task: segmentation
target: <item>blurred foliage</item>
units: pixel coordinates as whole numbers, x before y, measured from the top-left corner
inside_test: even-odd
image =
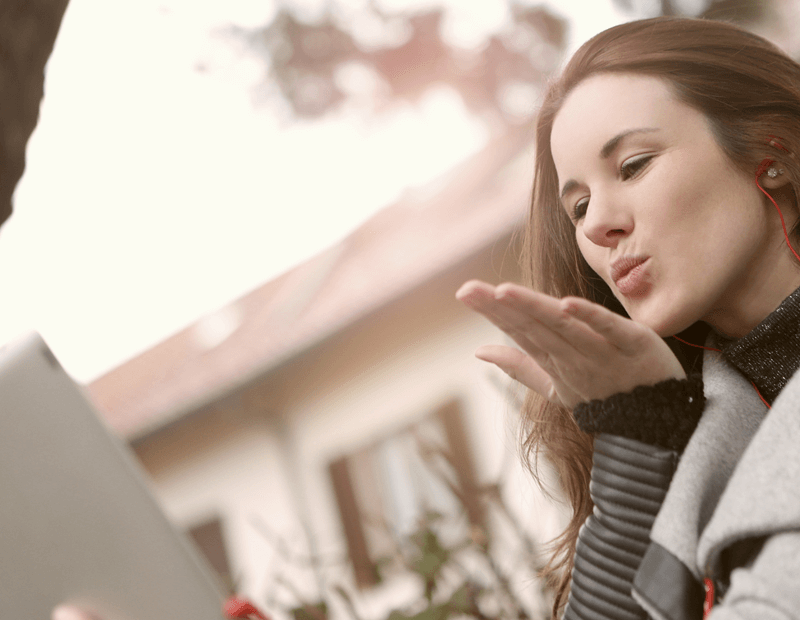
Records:
[[[566,43],[567,23],[545,7],[524,5],[515,0],[507,0],[511,21],[504,27],[488,35],[481,46],[469,49],[453,46],[441,34],[447,8],[436,8],[417,12],[384,10],[373,0],[363,11],[360,29],[336,11],[337,2],[331,2],[326,13],[315,21],[304,20],[291,4],[283,5],[270,24],[252,30],[236,29],[235,34],[246,41],[268,64],[267,84],[275,87],[295,119],[317,118],[337,109],[348,100],[350,94],[342,79],[342,70],[355,65],[375,76],[383,88],[384,96],[375,96],[376,108],[393,100],[417,101],[433,84],[445,84],[457,91],[470,111],[505,125],[526,122],[534,112],[533,102],[541,86],[560,61]],[[688,15],[751,24],[765,18],[773,4],[770,0],[612,0],[622,9],[637,17],[661,15]],[[515,88],[518,96],[529,101],[528,107],[512,101]],[[369,40],[364,39],[363,21],[369,22]],[[398,41],[397,32],[404,33]]]
[[[538,577],[543,564],[539,544],[510,509],[504,497],[504,485],[500,482],[464,488],[453,482],[454,461],[448,452],[418,443],[419,451],[431,473],[453,491],[458,501],[458,510],[448,515],[429,510],[421,517],[414,531],[398,540],[390,557],[377,558],[376,562],[383,567],[381,583],[366,589],[355,586],[347,560],[307,556],[291,552],[286,542],[261,525],[269,543],[285,563],[278,569],[280,584],[270,584],[270,592],[262,603],[271,617],[298,620],[326,620],[330,618],[363,619],[360,609],[365,596],[370,597],[373,589],[382,589],[396,580],[407,583],[409,576],[416,585],[411,596],[407,592],[403,604],[385,605],[382,620],[447,620],[451,618],[542,620],[549,616],[553,595],[550,585]],[[310,570],[318,576],[316,592],[309,600],[309,590],[302,588],[288,576],[300,574],[289,567]],[[477,499],[485,509],[484,525],[469,524],[467,505]],[[273,585],[279,585],[292,603],[283,603]],[[387,524],[386,534],[395,537]]]
[[[772,8],[773,3],[769,0],[656,0],[652,2],[645,3],[635,0],[614,0],[615,4],[625,11],[632,12],[641,11],[641,4],[652,5],[652,10],[645,16],[687,16],[730,21],[742,24],[751,24],[759,21],[768,15]]]
[[[297,118],[316,118],[336,109],[346,100],[347,94],[341,84],[339,70],[352,62],[374,73],[386,88],[389,98],[416,101],[433,84],[448,84],[460,94],[466,106],[474,113],[483,114],[508,122],[518,120],[519,112],[510,109],[506,101],[509,87],[522,85],[537,89],[559,61],[565,44],[567,24],[545,8],[524,6],[512,2],[509,6],[512,23],[500,32],[490,34],[482,46],[473,50],[455,47],[442,38],[442,23],[446,9],[438,8],[421,12],[387,12],[373,3],[366,9],[373,30],[368,43],[360,40],[355,31],[331,10],[316,22],[303,21],[289,5],[281,8],[271,23],[253,31],[237,31],[269,60],[268,80],[275,84]],[[393,33],[406,33],[400,42]]]
[[[291,609],[290,612],[293,620],[325,620],[328,616],[328,606],[324,601],[316,604],[304,604]]]
[[[422,582],[424,600],[412,601],[404,608],[391,610],[386,620],[443,620],[454,617],[465,617],[486,620],[490,618],[515,618],[522,620],[530,618],[529,606],[510,585],[509,578],[494,562],[485,532],[476,532],[474,528],[468,537],[449,545],[443,544],[440,532],[449,524],[441,514],[429,513],[409,540],[410,548],[407,567]],[[463,559],[471,554],[481,560],[467,569]],[[458,575],[454,585],[453,574]],[[542,601],[547,597],[540,593]]]

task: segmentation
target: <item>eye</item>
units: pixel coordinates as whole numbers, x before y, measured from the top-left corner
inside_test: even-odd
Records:
[[[572,207],[571,214],[571,218],[573,222],[577,222],[585,216],[588,209],[589,203],[589,197],[584,197],[586,198],[581,199]]]
[[[637,176],[647,165],[653,158],[654,154],[641,154],[629,158],[623,162],[620,168],[620,176],[622,180],[628,180]]]

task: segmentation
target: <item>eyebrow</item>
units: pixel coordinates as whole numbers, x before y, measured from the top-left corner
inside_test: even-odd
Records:
[[[600,159],[608,159],[616,150],[622,141],[631,135],[639,133],[649,133],[657,131],[659,130],[656,128],[637,128],[624,131],[618,134],[606,142],[600,150]]]
[[[634,134],[643,133],[650,133],[658,131],[658,128],[653,128],[648,127],[644,128],[636,128],[623,131],[613,137],[604,144],[600,150],[599,154],[600,158],[604,160],[609,158],[618,148],[625,139]],[[563,199],[567,193],[573,190],[579,184],[574,180],[570,179],[564,185],[561,191],[561,198]]]

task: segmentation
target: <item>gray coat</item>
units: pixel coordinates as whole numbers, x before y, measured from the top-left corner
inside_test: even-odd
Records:
[[[800,619],[800,371],[790,379],[769,411],[762,402],[750,382],[718,353],[706,350],[703,362],[703,377],[706,406],[697,428],[686,447],[651,533],[652,541],[669,551],[699,580],[719,573],[721,554],[742,540],[765,539],[759,552],[750,556],[745,565],[734,569],[730,575],[730,585],[723,599],[711,612],[709,620],[776,619]],[[639,577],[633,594],[654,620],[668,619],[637,592]]]

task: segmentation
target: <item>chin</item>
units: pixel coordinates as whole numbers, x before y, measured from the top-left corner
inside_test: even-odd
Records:
[[[633,308],[627,309],[629,314],[633,320],[649,327],[661,337],[666,338],[678,334],[687,329],[697,322],[698,318],[693,316],[688,316],[688,313],[675,311],[674,307],[662,307],[660,308]]]

